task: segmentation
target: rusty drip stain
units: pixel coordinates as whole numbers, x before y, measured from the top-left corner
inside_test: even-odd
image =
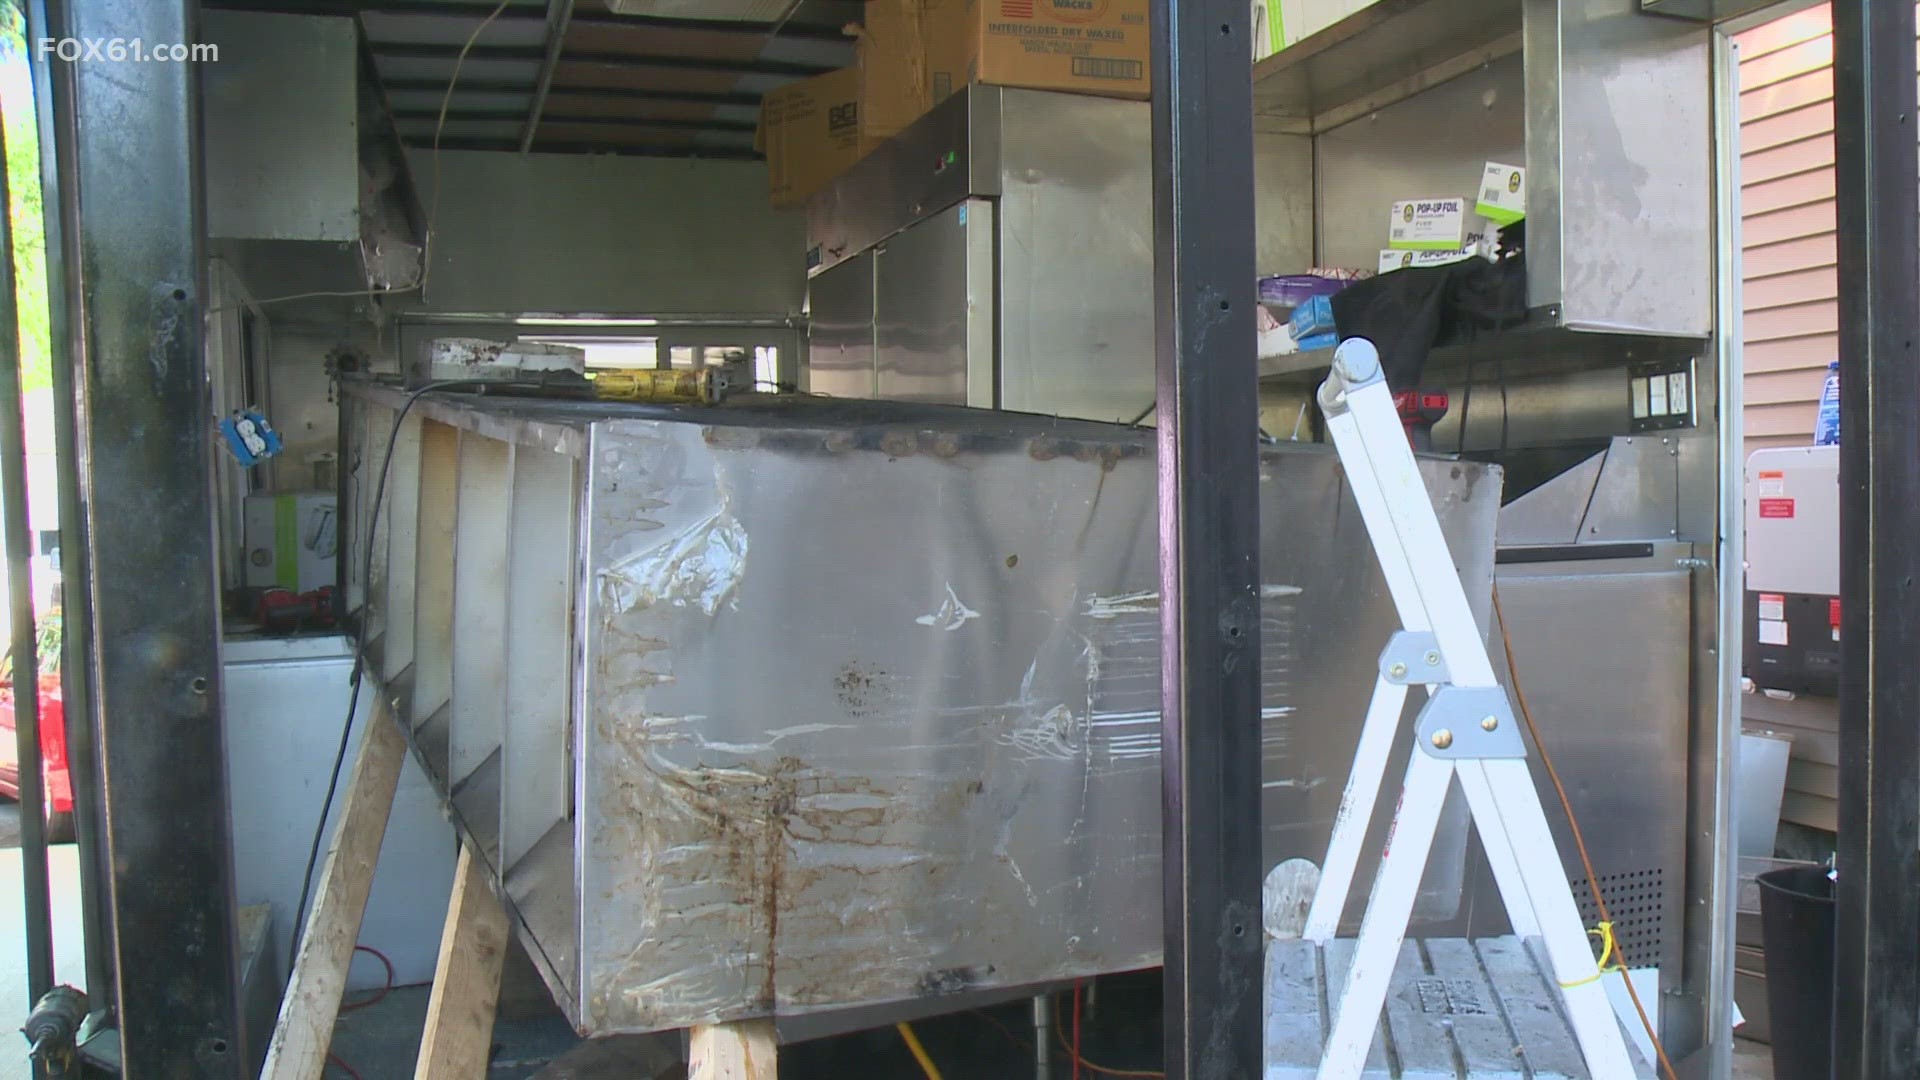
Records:
[[[898,866],[837,858],[821,866],[798,860],[799,844],[850,844],[886,850],[888,829],[915,821],[949,820],[977,802],[984,790],[977,778],[924,791],[909,781],[905,791],[865,776],[834,775],[790,755],[727,767],[676,763],[660,754],[666,743],[635,722],[602,720],[609,743],[625,745],[624,757],[635,767],[617,782],[602,820],[638,826],[637,847],[657,852],[694,845],[701,849],[711,878],[733,896],[750,929],[739,954],[750,961],[758,947],[765,967],[748,975],[740,1008],[773,1011],[783,991],[793,1002],[818,1003],[843,992],[851,970],[845,962],[781,964],[781,924],[798,919],[804,937],[827,915],[806,905],[809,895],[839,876],[884,880],[901,872]],[[623,966],[627,974],[647,971],[670,958],[691,927],[640,882],[635,917],[647,930]],[[892,930],[897,913],[884,909],[863,913],[857,922],[869,930]],[[934,975],[936,985],[979,980],[980,972],[945,970]],[[622,999],[641,1023],[651,1013],[646,1003]],[[615,987],[631,975],[612,971],[596,982]],[[833,930],[852,930],[856,924],[836,911]],[[935,861],[924,868],[933,875],[949,868]],[[864,796],[851,806],[830,797]]]
[[[765,969],[763,995],[766,1006],[771,1010],[777,1006],[777,964],[781,890],[786,861],[785,815],[792,809],[792,795],[788,793],[774,797],[770,813],[767,817],[763,871],[764,887],[763,909],[766,917]]]

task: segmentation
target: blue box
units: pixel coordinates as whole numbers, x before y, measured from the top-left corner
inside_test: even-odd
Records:
[[[1320,335],[1336,332],[1330,297],[1324,296],[1313,296],[1293,310],[1290,320],[1290,329],[1292,337],[1303,346],[1307,339]]]

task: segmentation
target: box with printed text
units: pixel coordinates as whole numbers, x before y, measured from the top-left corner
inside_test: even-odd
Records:
[[[924,0],[923,28],[928,56],[930,101],[937,103],[970,82],[1138,99],[1150,97],[1148,0]]]

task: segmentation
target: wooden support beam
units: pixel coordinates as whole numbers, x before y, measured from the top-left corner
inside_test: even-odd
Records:
[[[777,1080],[777,1054],[774,1022],[770,1019],[757,1019],[722,1024],[694,1026],[691,1030],[688,1080]]]
[[[502,967],[507,946],[508,920],[503,906],[491,890],[488,869],[463,842],[459,855],[453,890],[444,927],[414,1080],[470,1080],[487,1074]]]
[[[356,944],[406,748],[383,696],[377,696],[354,766],[261,1075],[262,1080],[318,1080],[322,1076],[354,948]]]

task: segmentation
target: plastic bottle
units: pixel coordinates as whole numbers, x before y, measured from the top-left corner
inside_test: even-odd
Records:
[[[1838,360],[1830,362],[1828,372],[1819,403],[1814,438],[1815,445],[1836,445],[1840,439],[1839,368]]]

